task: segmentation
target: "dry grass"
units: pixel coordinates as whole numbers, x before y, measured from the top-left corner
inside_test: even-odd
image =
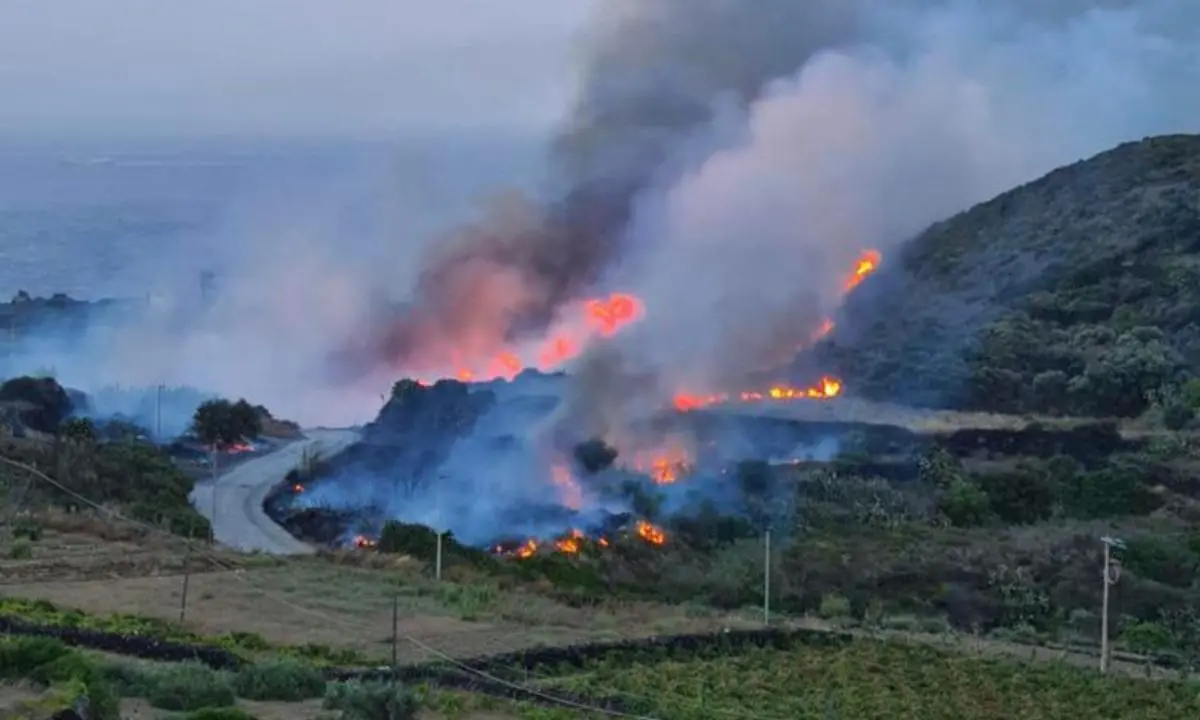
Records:
[[[56,510],[34,512],[32,516],[45,532],[41,539],[29,544],[31,557],[13,559],[9,551],[12,543],[6,532],[0,533],[0,583],[6,584],[58,580],[81,580],[182,574],[185,562],[192,570],[209,570],[221,567],[241,567],[277,563],[275,559],[258,556],[248,556],[204,547],[203,554],[191,552],[183,539],[163,533],[152,533],[144,527],[107,518],[95,513],[68,513]]]
[[[1068,428],[1105,420],[1117,422],[1123,435],[1143,437],[1163,433],[1161,429],[1151,428],[1139,419],[1057,417],[1029,415],[1008,415],[994,413],[920,409],[897,404],[876,402],[850,397],[841,397],[828,400],[765,401],[729,404],[713,408],[710,412],[813,422],[859,423],[900,427],[916,433],[935,434],[967,429],[1008,430],[1022,430],[1035,423],[1050,428]]]
[[[237,571],[191,573],[186,614],[188,628],[201,633],[254,632],[278,644],[314,643],[356,650],[378,658],[389,657],[393,601],[399,606],[399,634],[459,657],[538,646],[715,629],[744,624],[736,617],[727,617],[707,610],[642,603],[621,603],[599,608],[575,608],[522,588],[504,590],[483,578],[434,581],[404,559],[391,561],[382,569],[358,567],[335,556],[291,559],[276,565],[255,567],[250,561]],[[182,555],[171,549],[156,550],[129,542],[84,541],[79,536],[60,536],[34,544],[42,575],[25,572],[18,583],[0,585],[0,593],[42,599],[95,614],[130,613],[177,621],[182,601]],[[402,643],[398,652],[404,661],[419,662],[432,656],[413,643]],[[139,568],[154,571],[138,577],[117,572]],[[123,552],[140,559],[119,564]],[[98,580],[98,568],[108,568],[110,574]]]

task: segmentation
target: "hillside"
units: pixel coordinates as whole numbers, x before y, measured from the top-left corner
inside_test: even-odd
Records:
[[[1200,376],[1200,135],[1172,135],[1132,142],[1056,171],[933,226],[892,254],[874,279],[849,299],[835,336],[815,350],[816,362],[848,379],[856,396],[928,407],[1010,413],[1137,416],[1157,397],[1166,405],[1193,405],[1199,398],[1193,378]]]

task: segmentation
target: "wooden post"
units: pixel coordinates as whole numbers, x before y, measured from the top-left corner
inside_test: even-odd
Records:
[[[399,595],[397,594],[393,597],[392,620],[392,656],[391,660],[392,670],[392,681],[393,685],[398,684],[398,678],[399,674],[398,665],[398,617]]]
[[[183,578],[179,619],[179,624],[181,628],[185,625],[186,611],[190,580],[190,543],[184,557]]]
[[[764,587],[763,610],[763,621],[764,627],[769,627],[770,603],[770,585],[771,563],[770,534],[769,526],[764,533]]]

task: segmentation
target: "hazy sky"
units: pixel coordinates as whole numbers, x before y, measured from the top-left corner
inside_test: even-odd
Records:
[[[406,128],[446,124],[541,128],[562,114],[572,89],[573,38],[593,0],[204,0],[3,0],[0,4],[0,135],[61,134],[285,134],[356,135],[401,132]]]

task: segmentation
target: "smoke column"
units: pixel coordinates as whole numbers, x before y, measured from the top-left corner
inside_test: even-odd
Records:
[[[892,248],[933,222],[1058,166],[1143,135],[1200,129],[1200,97],[1186,91],[1199,80],[1200,6],[1180,0],[985,3],[769,0],[753,6],[719,0],[642,0],[603,3],[586,34],[579,97],[553,150],[551,164],[561,195],[542,207],[527,203],[485,216],[427,259],[412,305],[366,349],[374,358],[403,367],[447,362],[448,348],[485,352],[544,326],[563,302],[598,286],[631,289],[647,301],[647,318],[619,341],[636,365],[671,375],[668,383],[709,390],[785,358],[838,303],[841,277],[864,247]]]

